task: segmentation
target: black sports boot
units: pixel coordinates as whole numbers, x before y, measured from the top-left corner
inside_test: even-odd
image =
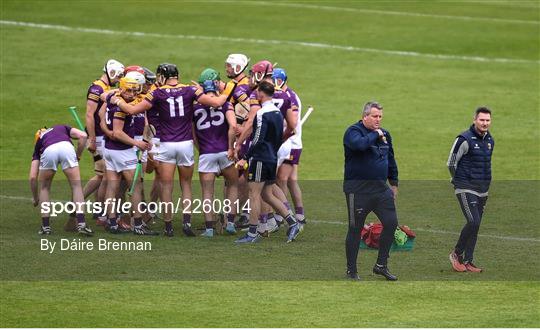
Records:
[[[391,274],[387,267],[388,266],[381,266],[376,264],[373,268],[373,273],[375,274],[384,276],[387,280],[391,281],[395,281],[398,280],[397,276]]]
[[[348,280],[357,281],[361,281],[361,279],[358,275],[357,272],[353,272],[349,270],[348,269],[346,273],[346,277]]]

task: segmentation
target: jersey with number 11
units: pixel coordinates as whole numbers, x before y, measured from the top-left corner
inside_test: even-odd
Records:
[[[162,86],[148,94],[145,100],[151,103],[154,108],[159,112],[159,134],[161,142],[178,142],[192,140],[193,138],[192,126],[193,118],[193,103],[203,94],[196,87],[182,84],[178,84],[173,86],[169,85]]]

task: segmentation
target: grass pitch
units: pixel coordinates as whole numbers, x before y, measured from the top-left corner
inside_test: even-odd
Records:
[[[3,1],[2,5],[1,46],[0,177],[2,181],[0,202],[1,292],[0,326],[18,327],[55,326],[104,327],[218,327],[336,327],[433,326],[494,327],[539,326],[539,239],[538,210],[540,154],[539,149],[539,2],[232,2],[127,2]],[[179,64],[183,83],[195,79],[204,67],[222,69],[225,56],[232,52],[245,52],[254,62],[267,57],[287,70],[291,87],[301,96],[304,105],[314,104],[316,111],[305,126],[301,174],[309,225],[297,243],[286,246],[282,232],[256,246],[236,247],[229,236],[217,236],[214,240],[154,237],[151,252],[61,252],[50,254],[39,251],[38,214],[24,198],[30,197],[26,180],[34,130],[44,125],[72,122],[66,107],[76,104],[82,113],[87,86],[100,75],[101,66],[108,57],[153,68],[164,60]],[[361,105],[372,98],[385,105],[384,126],[392,132],[402,181],[398,203],[399,221],[416,229],[419,236],[413,253],[392,253],[389,266],[401,277],[399,283],[385,283],[368,275],[376,253],[362,250],[359,261],[363,284],[342,281],[344,269],[345,205],[340,188],[343,163],[341,140],[344,129],[358,119]],[[497,141],[493,162],[494,181],[475,257],[487,271],[479,275],[452,273],[446,258],[464,221],[450,187],[445,162],[454,137],[470,124],[473,109],[483,103],[494,109],[492,133]],[[65,216],[52,222],[56,233],[51,239],[76,238],[61,229]],[[92,175],[90,158],[86,153],[80,166],[85,180]],[[55,182],[52,197],[65,200],[64,182]],[[138,240],[130,235],[116,238],[99,230],[95,238]],[[17,25],[13,22],[42,25]]]

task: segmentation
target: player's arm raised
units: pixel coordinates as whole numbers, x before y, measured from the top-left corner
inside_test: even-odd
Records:
[[[137,105],[132,105],[125,102],[122,98],[114,96],[111,99],[111,103],[117,105],[124,112],[128,114],[133,115],[147,111],[151,109],[152,105],[148,99],[146,99],[141,102],[136,104]]]
[[[86,145],[88,136],[85,132],[80,130],[76,128],[71,128],[70,133],[70,137],[78,140],[77,149],[76,151],[77,159],[80,159]]]
[[[210,93],[204,94],[201,86],[198,83],[194,82],[197,92],[201,94],[198,98],[198,102],[206,106],[210,106],[216,108],[223,106],[228,99],[233,90],[235,85],[231,85],[227,84],[223,92],[219,96],[211,95]]]

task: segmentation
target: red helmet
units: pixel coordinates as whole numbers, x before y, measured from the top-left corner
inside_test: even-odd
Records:
[[[132,66],[127,66],[124,70],[124,75],[128,73],[128,72],[132,72],[135,71],[140,73],[144,75],[145,73],[144,69],[140,66],[136,65],[130,65]]]
[[[251,76],[254,77],[255,82],[259,82],[263,80],[266,76],[271,76],[273,73],[273,67],[272,63],[266,60],[262,60],[253,65],[250,71]]]

